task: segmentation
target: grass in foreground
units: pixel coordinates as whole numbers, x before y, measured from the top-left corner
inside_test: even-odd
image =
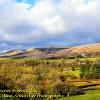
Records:
[[[87,93],[83,95],[71,96],[62,98],[58,98],[55,100],[100,100],[100,90],[89,90],[84,93]]]

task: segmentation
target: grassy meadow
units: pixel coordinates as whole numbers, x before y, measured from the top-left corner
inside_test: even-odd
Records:
[[[55,99],[58,100],[100,100],[100,90],[89,90],[84,92],[87,94],[82,95],[72,96],[60,98]]]

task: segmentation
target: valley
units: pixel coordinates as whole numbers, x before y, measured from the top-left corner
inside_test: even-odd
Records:
[[[0,54],[0,100],[10,100],[8,99],[15,100],[65,100],[80,100],[78,99],[85,100],[93,100],[95,97],[95,100],[99,100],[100,98],[99,91],[100,93],[100,55],[99,57],[100,49],[99,50],[100,46],[99,44],[90,44],[92,45],[81,46],[66,48],[40,48],[36,49],[18,50],[7,51],[7,52]]]

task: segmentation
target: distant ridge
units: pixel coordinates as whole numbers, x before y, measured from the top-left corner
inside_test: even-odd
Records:
[[[87,44],[74,47],[73,47],[70,49],[72,54],[73,53],[76,52],[74,53],[79,53],[90,52],[88,53],[93,52],[100,52],[100,43],[95,43],[91,44]]]
[[[89,53],[93,54],[91,53],[95,53],[99,54],[100,52],[100,43],[94,43],[92,44],[88,44],[77,46],[71,47],[67,48],[69,47],[60,48],[56,47],[58,48],[54,47],[44,48],[29,48],[25,50],[11,50],[4,53],[0,54],[0,58],[13,58],[11,57],[16,58],[31,57],[36,58],[46,58],[61,57],[65,57],[65,55],[72,54],[84,54]]]

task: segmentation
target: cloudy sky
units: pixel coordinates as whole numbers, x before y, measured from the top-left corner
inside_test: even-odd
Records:
[[[95,43],[100,42],[100,0],[0,0],[0,50],[7,49],[14,49],[34,47],[38,47],[57,46],[70,46],[83,44],[88,43]]]

